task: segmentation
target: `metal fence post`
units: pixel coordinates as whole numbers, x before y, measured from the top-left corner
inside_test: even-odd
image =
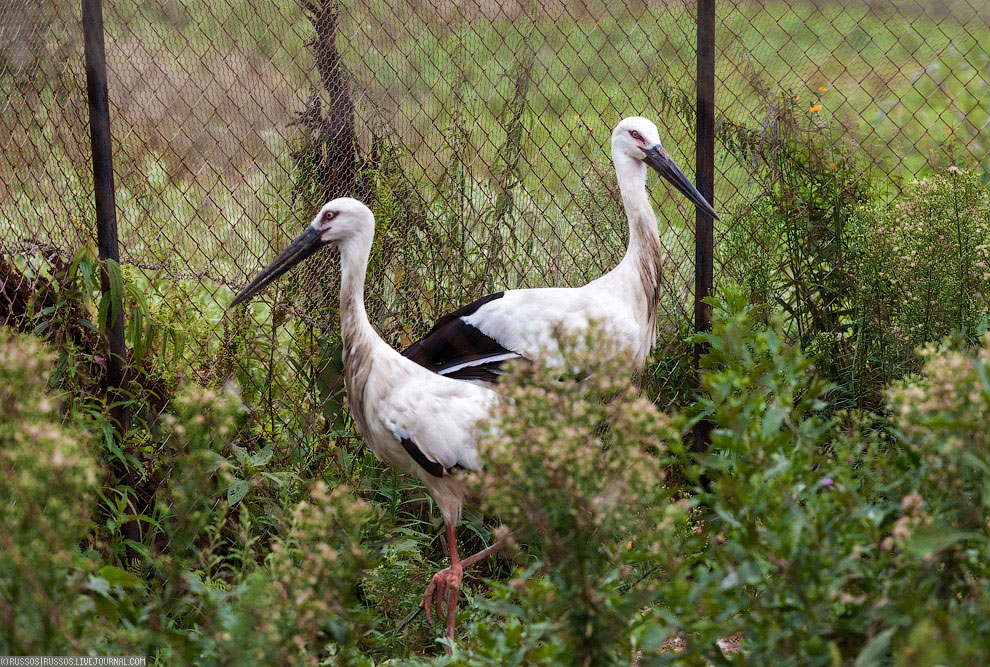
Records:
[[[102,0],[82,0],[82,14],[94,181],[94,188],[99,256],[102,261],[101,278],[101,291],[106,296],[110,291],[108,260],[119,262],[119,254],[113,173],[102,5]],[[121,443],[130,425],[130,411],[122,401],[125,366],[124,315],[122,302],[117,314],[108,307],[106,328],[108,343],[106,390],[111,409],[110,413],[115,423]],[[131,543],[126,546],[127,559],[134,560],[140,557],[133,545],[141,541],[141,527],[136,519],[122,523],[121,534]],[[118,461],[113,464],[116,477],[133,490],[136,482],[132,467]],[[131,495],[128,499],[130,515],[140,514]]]
[[[714,122],[715,0],[698,0],[697,13],[697,121],[696,132],[696,181],[699,192],[714,205]],[[710,331],[711,323],[711,308],[702,301],[711,294],[713,286],[713,219],[700,208],[696,208],[695,281],[694,300],[695,332]],[[707,451],[710,442],[711,424],[705,420],[696,425],[694,432],[694,451]],[[696,383],[700,369],[700,358],[705,351],[705,344],[694,343],[694,366]]]
[[[102,5],[102,0],[82,0],[82,15],[89,110],[99,257],[104,262],[101,278],[101,290],[106,295],[110,289],[107,260],[119,261],[119,255],[112,159]],[[124,317],[121,308],[114,318],[113,309],[108,309],[107,335],[108,341],[107,378],[107,390],[110,403],[116,406],[111,412],[122,434],[129,426],[129,412],[120,403],[125,364]]]

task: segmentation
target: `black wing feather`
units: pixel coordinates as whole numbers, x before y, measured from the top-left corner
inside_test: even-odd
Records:
[[[400,443],[413,460],[431,475],[435,477],[442,478],[444,474],[444,467],[438,462],[430,460],[418,447],[410,438],[401,438]]]
[[[424,337],[404,350],[402,354],[411,360],[432,371],[455,379],[468,380],[480,380],[493,383],[497,382],[505,359],[472,365],[449,372],[443,372],[453,367],[488,358],[505,355],[513,352],[462,319],[471,315],[484,305],[503,296],[505,292],[498,292],[477,300],[441,317]]]

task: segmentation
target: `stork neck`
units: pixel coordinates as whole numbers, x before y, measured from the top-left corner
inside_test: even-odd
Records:
[[[620,191],[629,226],[629,244],[621,266],[632,266],[637,270],[644,265],[644,258],[649,264],[660,260],[660,246],[657,220],[646,189],[647,170],[645,163],[621,153],[613,157]]]
[[[371,347],[377,336],[369,321],[364,303],[364,287],[372,239],[368,238],[353,238],[340,244],[341,281],[340,302],[341,336],[345,351]]]

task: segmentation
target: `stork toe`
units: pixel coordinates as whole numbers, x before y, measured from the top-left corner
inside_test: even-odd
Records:
[[[428,622],[432,623],[432,615],[434,600],[436,605],[436,613],[439,618],[442,613],[442,603],[447,596],[448,580],[450,568],[445,568],[434,575],[424,594],[421,605],[425,611]]]

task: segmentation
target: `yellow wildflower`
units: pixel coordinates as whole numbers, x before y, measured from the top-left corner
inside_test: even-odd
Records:
[[[820,86],[818,89],[819,92],[824,92],[827,90],[827,86]]]
[[[809,113],[815,113],[821,110],[822,108],[821,104],[817,104],[809,108]]]

